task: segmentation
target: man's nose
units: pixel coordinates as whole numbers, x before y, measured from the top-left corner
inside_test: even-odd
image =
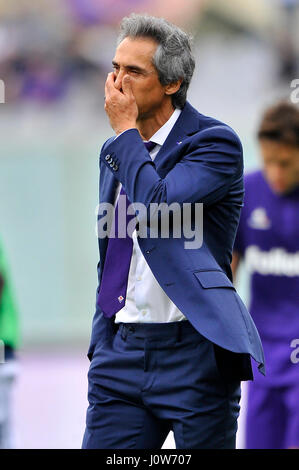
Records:
[[[122,80],[125,74],[125,71],[119,70],[116,76],[115,83],[114,83],[116,88],[119,90],[123,89],[122,88]]]

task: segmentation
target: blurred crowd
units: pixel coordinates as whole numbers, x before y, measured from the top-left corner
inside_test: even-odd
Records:
[[[105,49],[113,32],[107,23],[111,23],[112,17],[106,15],[108,2],[103,1],[99,2],[79,0],[54,0],[50,2],[38,2],[22,0],[17,2],[0,1],[1,24],[0,29],[0,76],[5,84],[6,102],[10,103],[22,100],[32,100],[44,103],[50,103],[64,97],[73,81],[100,75],[105,67]]]

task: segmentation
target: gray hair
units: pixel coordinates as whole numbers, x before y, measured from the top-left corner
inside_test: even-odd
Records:
[[[159,81],[163,86],[174,83],[181,79],[183,80],[179,90],[171,96],[173,107],[182,108],[185,104],[187,95],[187,91],[194,71],[195,61],[191,49],[192,37],[176,26],[164,19],[146,15],[138,15],[133,13],[128,17],[123,18],[120,25],[120,31],[117,42],[117,46],[127,37],[133,38],[146,37],[154,40],[159,44],[153,58],[153,63],[158,73]]]

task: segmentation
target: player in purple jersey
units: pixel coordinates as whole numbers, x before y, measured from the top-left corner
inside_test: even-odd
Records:
[[[250,273],[250,312],[260,333],[265,353],[266,369],[266,377],[259,377],[260,374],[254,374],[255,381],[249,383],[246,428],[246,448],[299,448],[299,274],[299,109],[289,103],[279,103],[266,111],[259,126],[258,137],[262,159],[262,170],[245,175],[245,197],[233,254],[232,269],[235,276],[239,261],[243,258]]]

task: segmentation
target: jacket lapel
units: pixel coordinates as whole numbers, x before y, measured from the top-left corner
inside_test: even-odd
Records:
[[[189,102],[186,102],[185,106],[163,145],[156,156],[154,162],[156,166],[156,170],[160,177],[165,177],[168,172],[177,162],[180,157],[180,149],[187,137],[195,133],[199,130],[199,113],[191,106]]]

